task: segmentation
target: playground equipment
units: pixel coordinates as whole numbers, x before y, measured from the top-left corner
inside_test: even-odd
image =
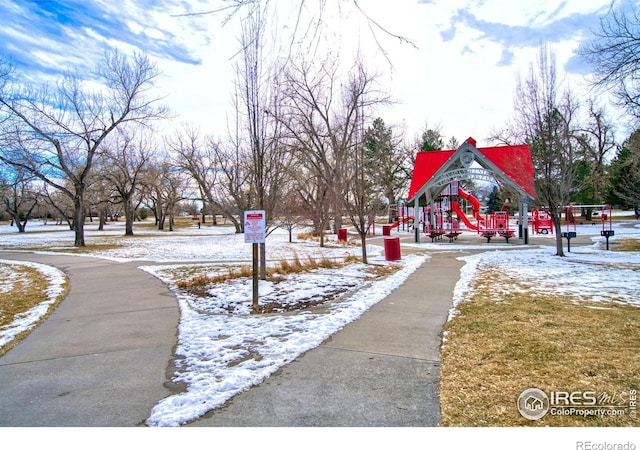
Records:
[[[565,219],[567,230],[566,232],[562,232],[562,237],[567,239],[568,247],[567,249],[570,253],[570,243],[571,239],[577,237],[576,226],[576,214],[577,208],[573,206],[567,206],[565,210]],[[573,225],[573,231],[570,231],[570,226]]]
[[[546,234],[553,233],[553,225],[551,217],[548,212],[539,210],[534,210],[532,215],[533,223],[533,228],[534,234]]]
[[[472,208],[472,215],[478,223],[478,225],[472,224],[461,209],[459,203],[455,201],[452,204],[452,209],[465,224],[469,228],[475,230],[479,230],[480,226],[484,224],[484,220],[480,214],[480,205],[478,199],[458,186],[458,193],[460,197],[468,201]]]
[[[494,236],[499,235],[508,239],[515,234],[509,227],[508,212],[504,211],[482,218],[477,199],[465,191],[459,192],[459,186],[452,186],[453,180],[479,180],[500,185],[510,189],[519,196],[518,212],[521,236],[527,245],[526,224],[528,220],[527,206],[536,197],[533,166],[530,147],[525,144],[478,148],[475,138],[469,137],[458,149],[421,152],[417,152],[406,204],[412,204],[415,209],[426,206],[430,207],[427,231],[432,239],[444,230],[454,239],[457,228],[453,214],[457,215],[459,221],[465,224],[466,229],[473,230],[484,236],[489,240]],[[464,199],[471,207],[471,218],[465,217],[465,209],[460,204]],[[420,242],[420,229],[414,226],[415,242]]]
[[[601,236],[605,237],[606,241],[606,249],[609,250],[609,238],[615,234],[614,230],[612,228],[612,213],[610,205],[603,205],[601,215],[602,225]],[[606,226],[607,220],[608,222],[608,226]]]
[[[433,242],[445,236],[452,242],[464,231],[460,227],[461,221],[467,229],[475,231],[490,242],[493,237],[498,236],[503,237],[507,241],[516,234],[510,227],[508,211],[498,211],[482,216],[480,212],[480,204],[477,198],[459,186],[459,181],[454,179],[440,194],[437,200],[432,203],[432,207],[428,208],[429,218],[425,230]],[[471,207],[471,212],[474,222],[466,215],[460,203],[461,198],[466,200]],[[457,218],[453,217],[454,212]]]
[[[414,220],[412,216],[406,216],[401,218],[397,218],[395,222],[393,224],[387,225],[383,225],[383,236],[390,236],[391,232],[391,230],[400,226],[401,225],[403,225],[403,231],[404,229],[404,225],[408,223],[412,223],[413,221]]]

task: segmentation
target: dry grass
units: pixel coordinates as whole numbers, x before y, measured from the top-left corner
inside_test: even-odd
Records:
[[[214,284],[223,283],[235,279],[252,277],[253,271],[252,266],[236,266],[229,267],[223,272],[214,275],[208,274],[198,274],[192,271],[192,275],[184,277],[175,284],[180,288],[195,294],[204,292],[207,286]],[[346,262],[331,260],[325,257],[317,259],[310,256],[305,260],[301,260],[298,254],[294,253],[293,259],[282,259],[277,266],[268,266],[266,269],[267,278],[273,279],[292,274],[307,272],[317,269],[322,268],[330,269],[344,266]]]
[[[320,237],[310,232],[302,232],[304,233],[299,233],[295,236],[298,240],[302,240],[309,241],[318,242],[320,241]]]
[[[204,270],[210,273],[210,268],[203,267],[184,269],[175,269],[173,273],[177,286],[192,295],[199,297],[207,297],[207,292],[213,285],[230,281],[234,279],[251,278],[253,274],[252,266],[241,266],[237,267],[229,267],[215,274],[208,273],[204,274],[198,272]],[[349,264],[359,263],[360,259],[354,256],[347,256],[344,261],[332,260],[324,257],[317,260],[310,256],[303,260],[295,253],[291,259],[282,259],[278,264],[267,268],[267,279],[277,283],[285,280],[286,276],[321,269],[331,269],[343,267]],[[283,308],[287,310],[306,309],[310,306],[318,305],[335,298],[335,293],[328,295],[321,299],[311,302],[307,299],[302,299],[296,304],[289,304],[285,306],[275,303],[263,306],[260,312],[271,312],[276,308]],[[386,265],[367,265],[364,270],[378,278],[387,276],[399,270],[402,266],[395,264]]]
[[[587,302],[576,304],[575,299],[561,296],[537,296],[532,294],[525,282],[513,282],[513,293],[506,298],[496,298],[491,291],[492,280],[496,277],[503,279],[509,275],[498,272],[496,268],[485,268],[477,278],[470,301],[461,303],[458,308],[459,314],[444,326],[448,337],[442,352],[441,391],[442,424],[446,426],[639,426],[640,420],[623,417],[586,418],[577,416],[560,416],[548,414],[538,421],[530,421],[520,416],[516,406],[517,398],[524,389],[535,387],[547,391],[576,391],[594,390],[600,393],[621,394],[640,387],[640,308],[616,304],[595,308]]]
[[[613,244],[616,244],[611,246],[611,250],[618,251],[636,251],[636,252],[640,251],[640,240],[636,239],[628,238],[624,238],[622,239],[616,239]]]
[[[13,272],[17,274],[17,279],[13,282],[11,290],[7,292],[0,292],[0,327],[6,326],[12,323],[18,315],[22,314],[41,303],[48,300],[47,292],[48,286],[48,280],[43,274],[34,268],[20,265],[8,265]],[[29,334],[30,330],[19,334],[14,339],[3,346],[0,346],[0,357],[12,348]],[[39,319],[38,324],[42,322],[55,308],[66,295],[68,288],[68,283],[65,283],[65,288],[63,292],[49,308],[48,313]]]

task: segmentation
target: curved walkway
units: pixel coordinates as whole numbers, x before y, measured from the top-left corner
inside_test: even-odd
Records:
[[[52,315],[23,341],[0,359],[0,426],[142,426],[154,404],[171,393],[165,385],[169,379],[179,317],[177,302],[165,286],[150,275],[137,269],[139,262],[120,263],[85,257],[45,255],[2,251],[2,259],[27,260],[45,263],[63,269],[70,277],[70,292]],[[189,425],[197,426],[437,426],[440,419],[438,392],[440,361],[440,334],[452,303],[452,295],[463,262],[457,260],[461,252],[436,253],[401,286],[357,320],[334,335],[317,348],[306,353],[261,384],[235,397],[224,406]]]
[[[164,386],[176,339],[179,312],[175,298],[160,281],[137,268],[139,263],[120,263],[85,257],[47,255],[1,251],[0,258],[40,262],[60,268],[70,277],[70,289],[68,295],[51,315],[25,339],[0,359],[0,426],[44,426],[49,427],[74,426],[134,426],[143,424],[153,406],[170,392]]]
[[[414,427],[437,426],[440,421],[439,388],[441,331],[452,305],[452,294],[463,264],[456,259],[461,253],[436,253],[401,285],[383,300],[369,309],[357,320],[335,334],[318,347],[306,353],[259,385],[233,398],[223,407],[213,411],[189,426],[231,426],[380,427]]]

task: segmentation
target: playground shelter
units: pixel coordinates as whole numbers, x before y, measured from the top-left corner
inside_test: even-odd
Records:
[[[421,206],[430,206],[432,212],[434,203],[447,187],[458,180],[475,180],[510,186],[519,194],[520,201],[519,216],[520,231],[525,230],[525,243],[527,243],[526,234],[527,227],[528,203],[536,197],[533,166],[529,145],[518,145],[477,148],[475,139],[469,137],[458,149],[421,152],[417,153],[408,196],[407,206],[413,205],[416,214]],[[415,241],[419,243],[419,227],[415,227]]]

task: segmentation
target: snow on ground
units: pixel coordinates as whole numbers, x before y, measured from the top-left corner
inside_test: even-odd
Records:
[[[304,275],[290,275],[285,281],[277,283],[262,281],[259,287],[261,302],[266,302],[275,297],[287,296],[290,301],[324,296],[332,292],[343,297],[323,307],[296,313],[250,315],[251,280],[239,280],[226,283],[218,289],[209,290],[207,297],[193,298],[176,288],[175,270],[199,267],[202,273],[221,271],[239,263],[250,264],[252,247],[244,242],[244,236],[237,234],[229,227],[210,227],[179,229],[173,233],[142,230],[134,237],[123,238],[122,223],[109,223],[105,232],[98,232],[92,224],[87,227],[85,239],[88,245],[97,244],[104,246],[119,244],[119,248],[98,249],[86,255],[120,261],[132,260],[149,261],[157,264],[139,267],[167,283],[176,294],[181,312],[177,353],[178,372],[173,381],[187,384],[186,392],[168,397],[155,406],[147,423],[152,426],[177,426],[194,419],[221,405],[231,397],[262,380],[301,354],[315,347],[385,297],[398,286],[428,258],[424,255],[411,255],[396,263],[400,270],[378,282],[360,263],[338,269],[320,269]],[[331,240],[324,249],[318,243],[300,242],[289,243],[287,233],[275,231],[267,240],[268,259],[278,263],[281,259],[333,258],[341,260],[347,255],[360,255],[360,245],[343,245]],[[62,251],[72,246],[73,235],[64,227],[32,223],[27,232],[19,235],[7,226],[0,226],[0,246],[7,249],[30,248],[44,246]],[[382,246],[370,245],[367,249],[370,263],[387,264],[382,256]]]
[[[17,272],[11,269],[16,266],[30,267],[38,271],[47,278],[49,287],[46,291],[47,296],[47,300],[18,315],[13,322],[7,325],[0,327],[0,348],[12,341],[17,335],[25,331],[32,329],[39,320],[48,312],[50,307],[56,302],[64,290],[67,279],[63,272],[53,267],[47,265],[29,262],[20,262],[0,259],[0,293],[10,292],[14,284],[17,280]]]
[[[325,309],[294,313],[251,315],[246,300],[251,297],[251,282],[236,282],[225,286],[225,292],[213,292],[211,298],[196,299],[176,291],[181,313],[177,354],[185,359],[179,361],[179,372],[173,381],[186,383],[188,391],[164,399],[153,410],[147,423],[152,426],[175,426],[196,418],[221,405],[233,396],[260,382],[284,365],[292,361],[301,354],[317,346],[327,338],[360,316],[370,307],[384,298],[424,262],[427,257],[412,255],[403,259],[403,268],[383,281],[370,282],[361,263],[338,270],[321,270],[289,278],[278,286],[279,290],[288,292],[303,291],[307,296],[324,295],[328,286],[335,290],[345,289],[352,293],[347,299],[332,304]],[[236,310],[231,313],[220,311],[220,298],[228,298],[230,303],[235,303],[235,298],[245,298],[245,309]],[[172,285],[172,280],[161,267],[142,267]],[[272,283],[262,283],[259,288],[268,297],[273,289]]]
[[[569,253],[564,239],[565,258],[555,257],[555,237],[551,235],[543,236],[549,240],[549,246],[542,246],[521,251],[500,252],[496,250],[459,258],[467,263],[461,270],[461,276],[455,288],[453,303],[449,318],[456,314],[455,306],[468,297],[471,283],[476,275],[478,269],[487,265],[497,267],[501,272],[509,274],[509,278],[492,284],[492,289],[497,293],[515,289],[511,281],[523,280],[540,296],[558,294],[572,296],[577,303],[582,301],[598,303],[602,306],[609,302],[630,304],[640,307],[640,252],[623,252],[607,251],[605,239],[599,235],[601,228],[588,225],[576,226],[576,234],[591,236],[592,246],[572,246]],[[635,225],[625,224],[614,227],[615,237],[610,238],[610,249],[618,239],[625,238],[640,239],[640,223]]]
[[[337,292],[344,290],[351,294],[346,298],[327,307],[295,313],[251,315],[248,308],[251,288],[250,282],[235,281],[224,285],[224,289],[211,291],[206,298],[192,298],[175,287],[175,269],[206,264],[207,270],[251,259],[251,247],[229,227],[180,229],[173,233],[159,233],[150,229],[137,231],[137,237],[123,238],[122,223],[107,225],[107,232],[98,232],[92,224],[87,227],[87,243],[118,243],[120,248],[97,251],[88,256],[112,259],[116,261],[135,260],[155,262],[140,268],[165,281],[176,294],[181,312],[177,352],[179,368],[173,381],[186,383],[186,392],[171,396],[159,402],[146,423],[153,426],[177,426],[201,416],[243,390],[258,383],[305,351],[313,348],[389,294],[426,260],[429,256],[407,255],[400,262],[401,270],[381,281],[374,281],[356,265],[336,271],[319,270],[304,276],[296,275],[277,285],[261,281],[260,292],[266,298],[304,292],[309,296],[324,294],[328,285]],[[640,305],[640,252],[616,252],[604,250],[604,238],[600,238],[600,227],[590,225],[576,227],[577,234],[593,236],[591,246],[573,246],[567,258],[556,258],[554,235],[543,236],[549,244],[523,246],[497,239],[489,244],[482,238],[470,243],[471,232],[465,237],[466,243],[431,242],[427,237],[419,244],[402,244],[425,252],[458,252],[465,263],[454,292],[451,316],[455,315],[455,306],[467,298],[469,287],[479,268],[487,264],[497,266],[510,276],[494,285],[496,291],[514,289],[511,280],[527,280],[540,295],[557,292],[575,296],[577,301],[618,302]],[[296,255],[302,259],[309,257],[342,258],[348,254],[359,255],[359,246],[342,246],[333,241],[324,249],[316,243],[288,242],[286,232],[276,232],[267,239],[268,258],[276,261]],[[73,236],[65,227],[44,226],[33,223],[27,228],[30,232],[20,235],[6,226],[0,226],[0,248],[12,248],[45,244],[59,248],[71,247]],[[617,239],[628,237],[640,239],[640,229],[636,220],[614,226],[616,235],[609,241],[613,246]],[[383,264],[382,247],[371,245],[367,252],[373,262]],[[470,256],[465,252],[480,249],[484,252]],[[43,233],[43,229],[56,231]]]

